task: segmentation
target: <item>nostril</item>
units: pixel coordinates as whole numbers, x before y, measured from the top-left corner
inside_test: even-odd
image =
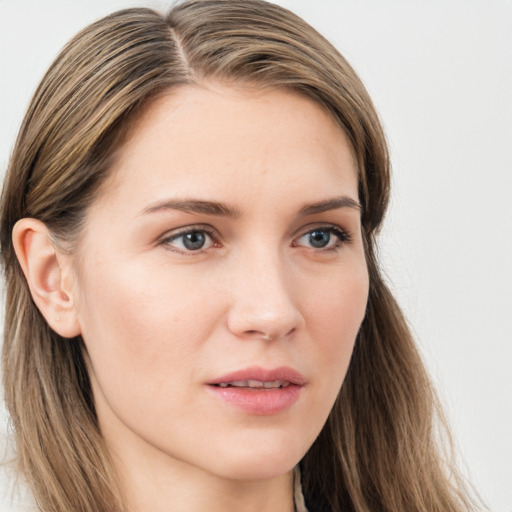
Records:
[[[266,341],[275,341],[287,337],[291,335],[296,331],[295,326],[287,332],[283,334],[277,333],[268,333],[258,330],[249,330],[245,331],[245,334],[252,337],[258,337]]]
[[[260,330],[248,330],[244,332],[247,336],[260,338],[266,341],[272,341],[277,339],[281,337],[280,335],[273,334],[273,335]]]
[[[246,331],[246,334],[252,337],[257,337],[262,339],[266,341],[272,341],[279,338],[281,336],[277,335],[272,335],[268,333],[262,332],[264,331],[254,330],[250,330]]]

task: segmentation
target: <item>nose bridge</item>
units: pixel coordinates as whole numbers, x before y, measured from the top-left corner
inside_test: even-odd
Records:
[[[292,269],[287,265],[283,255],[275,245],[271,244],[259,245],[258,250],[244,251],[234,263],[232,289],[232,301],[228,321],[230,330],[239,336],[260,336],[266,339],[276,339],[286,336],[299,327],[302,321],[302,317],[296,303],[292,287]]]

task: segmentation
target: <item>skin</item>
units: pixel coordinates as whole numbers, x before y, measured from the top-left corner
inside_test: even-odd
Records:
[[[319,434],[343,382],[367,302],[368,277],[361,235],[357,172],[350,146],[342,129],[322,107],[306,97],[286,90],[257,91],[212,84],[175,90],[154,102],[137,122],[118,157],[110,179],[88,212],[78,254],[72,264],[60,257],[61,275],[66,277],[70,311],[87,348],[87,359],[100,425],[120,475],[130,511],[176,511],[293,511],[291,472]],[[267,369],[286,365],[301,373],[306,381],[295,404],[276,414],[259,415],[240,410],[206,391],[208,381],[254,364]],[[235,216],[162,207],[169,201],[216,201],[229,206]],[[182,229],[204,233],[205,245],[197,251],[185,248]],[[344,197],[344,204],[328,205],[325,212],[304,211],[304,206]],[[313,246],[310,234],[316,230],[316,236],[329,243],[324,247]]]

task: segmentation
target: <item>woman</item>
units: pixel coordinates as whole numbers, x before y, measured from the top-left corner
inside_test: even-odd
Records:
[[[147,9],[120,11],[89,26],[67,45],[45,76],[29,108],[10,163],[2,201],[2,254],[7,282],[7,304],[3,362],[5,396],[15,430],[19,467],[42,511],[178,511],[211,510],[455,511],[472,509],[459,477],[439,454],[435,433],[436,400],[403,317],[381,278],[375,254],[375,237],[384,216],[389,194],[389,164],[384,135],[367,92],[344,58],[306,23],[284,9],[259,1],[208,0],[179,3],[165,18]]]

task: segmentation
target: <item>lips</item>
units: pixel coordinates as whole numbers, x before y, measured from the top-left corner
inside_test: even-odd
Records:
[[[269,384],[278,382],[302,386],[305,384],[305,378],[297,371],[289,367],[282,366],[274,369],[264,369],[260,367],[253,367],[238,371],[233,372],[213,380],[207,384],[226,387],[225,384],[241,387],[261,387],[257,383]],[[240,383],[247,383],[247,386],[241,386]]]
[[[281,367],[269,370],[258,367],[252,367],[222,376],[208,383],[206,387],[209,392],[229,406],[250,414],[259,415],[271,415],[280,413],[288,409],[298,400],[302,390],[306,383],[305,378],[297,371],[289,367]]]
[[[278,389],[290,386],[290,382],[285,380],[266,381],[250,380],[242,380],[238,381],[222,382],[217,385],[222,388],[233,387],[243,388],[258,389],[264,388],[265,389]]]

